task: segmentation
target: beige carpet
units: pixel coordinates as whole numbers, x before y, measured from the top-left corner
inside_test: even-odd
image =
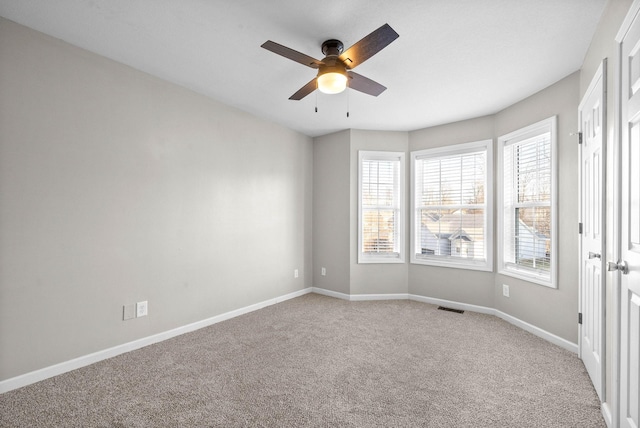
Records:
[[[578,356],[538,338],[495,317],[467,312],[459,314],[437,310],[435,306],[409,301],[348,302],[310,294],[4,394],[0,395],[0,427],[300,427],[605,427],[595,392]]]

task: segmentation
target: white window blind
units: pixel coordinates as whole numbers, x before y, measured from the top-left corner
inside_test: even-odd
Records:
[[[489,228],[489,206],[488,202],[490,193],[488,158],[491,141],[478,142],[413,153],[414,188],[413,237],[413,262],[489,270],[492,269],[489,254],[491,239]]]
[[[506,146],[504,150],[504,172],[505,176],[504,201],[504,225],[505,231],[504,254],[506,263],[529,269],[546,273],[550,272],[551,239],[551,141],[550,132]]]
[[[360,252],[360,262],[383,262],[387,259],[395,259],[399,262],[402,258],[403,234],[402,222],[403,218],[402,203],[403,164],[404,154],[398,153],[372,152],[360,152],[360,234],[359,238]]]
[[[553,118],[498,140],[502,149],[502,182],[501,186],[502,202],[500,217],[502,239],[501,264],[503,273],[519,275],[545,285],[553,286],[554,268],[553,264],[555,244],[554,229],[554,190],[555,186],[554,161],[554,122]]]

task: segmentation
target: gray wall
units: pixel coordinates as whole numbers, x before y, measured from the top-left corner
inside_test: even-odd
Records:
[[[0,376],[2,380],[311,286],[312,139],[265,121],[0,18],[0,269]],[[122,322],[122,305],[144,300],[149,302],[149,316]],[[293,270],[300,269],[300,278],[294,279]]]
[[[350,295],[367,294],[384,294],[407,293],[407,264],[357,264],[358,240],[358,150],[407,152],[408,136],[406,132],[389,132],[354,130],[348,130],[314,139],[314,160],[313,263],[314,269],[313,286]],[[326,268],[326,276],[321,275],[322,266]]]
[[[341,132],[315,138],[313,147],[313,286],[346,294],[350,293],[349,248],[350,220],[350,188],[349,184],[350,172],[350,131]],[[326,267],[326,276],[321,275],[321,267]]]
[[[606,214],[607,218],[606,239],[606,261],[616,260],[613,253],[614,245],[614,212],[615,176],[619,170],[614,161],[614,151],[617,144],[615,140],[615,132],[616,123],[614,117],[615,85],[615,77],[619,70],[617,64],[617,53],[615,37],[632,3],[632,0],[609,1],[601,19],[584,60],[580,78],[580,99],[583,98],[595,74],[603,59],[607,58],[607,109],[608,113],[606,125],[607,148],[606,152],[607,160]],[[615,320],[611,317],[614,312],[615,297],[613,289],[612,274],[608,273],[606,277],[606,320],[605,393],[604,400],[611,410],[615,408],[612,391],[612,380],[615,375],[612,368],[613,354],[613,330]]]
[[[488,272],[411,264],[409,268],[409,293],[417,295],[431,297],[487,307],[493,307],[494,301],[494,273]],[[413,151],[490,139],[494,137],[494,119],[492,115],[475,119],[414,131],[409,134],[409,150]]]
[[[555,115],[558,116],[557,138],[558,174],[558,288],[554,289],[519,280],[509,276],[496,274],[495,287],[495,307],[506,313],[543,329],[574,343],[578,341],[577,313],[578,309],[578,237],[577,233],[578,215],[578,138],[569,134],[577,132],[578,120],[577,110],[578,106],[579,72],[576,72],[542,91],[506,109],[495,116],[495,132],[497,137]],[[508,284],[510,288],[510,298],[502,297],[502,284]]]
[[[578,286],[576,225],[578,221],[577,203],[577,140],[568,134],[576,130],[577,118],[579,73],[576,72],[553,85],[494,115],[421,130],[410,133],[410,150],[415,150],[495,138],[554,115],[558,115],[558,151],[559,173],[558,179],[559,231],[559,269],[558,290],[497,274],[497,229],[494,238],[494,269],[496,273],[418,265],[409,265],[409,293],[494,308],[545,330],[571,342],[577,343],[577,306]],[[502,297],[502,284],[510,285],[510,298]],[[494,205],[497,198],[495,191],[498,177],[494,172]],[[494,144],[494,171],[497,169],[497,151]],[[494,207],[494,226],[497,212]]]
[[[366,294],[411,294],[494,308],[540,328],[576,344],[578,339],[576,316],[578,306],[577,233],[577,140],[568,134],[577,130],[578,93],[580,74],[576,72],[538,93],[494,115],[410,132],[390,132],[353,130],[314,139],[314,286],[353,295]],[[496,138],[502,135],[534,123],[554,115],[558,115],[559,205],[559,268],[558,288],[554,289],[490,272],[410,264],[408,255],[405,264],[357,264],[357,187],[357,150],[405,151],[407,158],[407,178],[410,178],[410,151]],[[340,266],[337,277],[319,277],[321,258]],[[340,188],[338,195],[329,195],[327,189],[336,191],[346,174],[344,162],[350,161],[350,189]],[[342,258],[345,234],[349,234],[350,262],[346,267]],[[511,298],[502,297],[502,284],[511,285]],[[409,236],[409,193],[407,193],[407,240]],[[327,247],[326,242],[341,242],[333,252]],[[498,244],[494,238],[494,268]],[[497,165],[497,151],[494,150],[494,170]],[[345,198],[343,191],[348,191],[351,197]],[[343,216],[340,220],[330,215]],[[344,224],[347,215],[350,223]]]
[[[350,193],[350,260],[351,294],[355,295],[362,294],[391,294],[400,293],[404,294],[408,293],[407,280],[407,264],[358,264],[358,151],[362,150],[371,151],[386,151],[407,152],[408,144],[408,136],[406,132],[389,132],[352,130],[351,134]],[[406,205],[405,232],[409,231],[409,189],[406,185],[405,201]],[[406,183],[409,184],[409,160],[405,157],[406,177]]]
[[[577,146],[568,133],[577,129],[577,105],[602,57],[615,58],[615,34],[632,0],[610,1],[580,72],[495,115],[412,132],[347,131],[311,139],[0,18],[0,255],[0,381],[18,375],[314,285],[347,294],[408,293],[494,307],[575,343],[578,337],[575,316],[577,309]],[[357,149],[410,151],[495,137],[555,114],[560,116],[560,274],[558,291],[492,273],[413,265],[357,265]],[[148,299],[149,317],[122,322],[122,305]],[[500,293],[503,282],[511,285],[511,297],[505,300]],[[609,117],[608,138],[613,139],[613,120]],[[321,267],[327,267],[327,276],[320,276]],[[607,83],[613,95],[612,76]],[[301,278],[292,278],[297,267]]]

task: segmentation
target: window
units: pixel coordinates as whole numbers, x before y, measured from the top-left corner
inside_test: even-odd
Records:
[[[501,240],[499,272],[555,288],[556,228],[556,117],[548,119],[501,137],[498,139],[501,167],[499,229]]]
[[[404,196],[404,153],[392,152],[381,152],[359,151],[359,246],[358,263],[399,263],[404,262]]]
[[[412,168],[413,178],[411,263],[493,271],[492,256],[493,217],[492,212],[492,140],[476,142],[412,152]]]

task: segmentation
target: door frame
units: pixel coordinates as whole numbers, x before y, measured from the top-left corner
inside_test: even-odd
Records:
[[[605,264],[607,235],[606,230],[607,215],[606,211],[607,191],[607,124],[608,119],[607,104],[607,58],[604,57],[595,73],[578,107],[578,128],[583,142],[579,146],[579,201],[579,221],[584,224],[583,197],[584,185],[583,181],[584,175],[583,150],[586,137],[583,127],[584,122],[581,111],[600,80],[602,84],[601,102],[602,116],[601,129],[602,139],[601,148],[602,166],[600,186],[601,195],[600,206],[600,230],[601,236],[600,249],[601,259],[600,302],[600,321],[599,330],[600,352],[600,390],[598,394],[602,403],[607,402],[606,389],[607,376],[606,369],[607,358],[606,353],[606,271]],[[584,314],[585,309],[583,305],[584,289],[583,267],[584,263],[583,256],[583,231],[579,236],[579,277],[578,298],[579,313]],[[579,323],[578,356],[582,359],[582,341],[584,324]]]
[[[620,260],[622,252],[621,220],[622,210],[622,160],[621,156],[623,131],[622,104],[623,99],[622,92],[623,48],[622,43],[634,20],[640,12],[640,0],[634,0],[625,17],[615,38],[616,46],[616,69],[614,81],[614,133],[613,160],[612,164],[614,172],[611,177],[613,181],[613,214],[612,219],[613,229],[612,252],[611,256],[614,262]],[[621,393],[620,370],[621,360],[621,277],[619,271],[613,271],[612,280],[613,301],[611,306],[612,314],[612,375],[611,390],[613,395],[612,422],[611,427],[618,427],[620,423],[620,417],[621,405],[620,401]]]

